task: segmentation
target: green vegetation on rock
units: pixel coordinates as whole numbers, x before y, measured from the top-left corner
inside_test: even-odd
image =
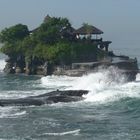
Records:
[[[62,18],[50,17],[48,16],[40,26],[33,31],[29,31],[28,27],[26,25],[18,24],[14,26],[5,29],[1,31],[0,36],[0,41],[3,45],[1,49],[1,50],[4,54],[8,55],[10,60],[12,60],[12,65],[14,65],[17,67],[21,67],[22,64],[23,70],[22,70],[24,73],[24,69],[29,70],[33,75],[35,70],[30,70],[34,67],[37,67],[43,65],[47,62],[54,65],[69,65],[73,62],[79,61],[81,60],[86,62],[88,57],[94,56],[94,60],[96,60],[99,50],[97,50],[97,46],[89,41],[75,40],[76,36],[75,34],[71,32],[72,27],[68,19],[66,18]],[[101,57],[101,53],[99,53],[100,55]]]

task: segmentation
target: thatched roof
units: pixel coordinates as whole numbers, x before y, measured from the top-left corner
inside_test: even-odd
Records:
[[[75,31],[76,34],[84,35],[89,34],[104,34],[102,33],[104,32],[99,29],[91,25],[83,25],[83,26],[76,30]]]

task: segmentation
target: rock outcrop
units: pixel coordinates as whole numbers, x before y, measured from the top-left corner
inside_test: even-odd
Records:
[[[88,92],[87,90],[70,90],[62,91],[56,90],[58,91],[55,91],[44,94],[36,96],[32,96],[24,98],[14,99],[1,99],[0,102],[0,106],[25,106],[29,106],[33,105],[38,106],[45,104],[49,104],[61,102],[74,102],[79,101],[85,99],[82,96],[89,93]]]
[[[125,58],[119,57],[119,58],[114,57],[113,59],[113,56],[111,60],[107,60],[106,62],[106,60],[94,62],[77,63],[73,63],[71,69],[64,69],[58,68],[62,70],[57,71],[56,70],[54,74],[59,75],[76,76],[82,76],[82,75],[94,72],[98,72],[99,69],[109,69],[110,67],[114,67],[118,69],[118,73],[119,72],[124,75],[126,76],[126,81],[134,81],[136,78],[136,76],[139,71],[137,61],[136,59]]]
[[[72,63],[68,65],[57,65],[51,64],[47,62],[39,66],[35,64],[29,65],[27,62],[25,69],[24,66],[18,63],[19,64],[13,62],[13,60],[9,58],[7,61],[7,63],[3,71],[9,74],[10,73],[25,73],[29,75],[31,74],[34,75],[54,75],[58,75],[77,76],[81,76],[85,74],[98,71],[98,67],[104,67],[102,68],[107,69],[111,66],[117,67],[121,72],[122,73],[126,75],[127,79],[127,81],[134,81],[136,78],[136,76],[139,71],[137,60],[135,57],[135,59],[131,59],[127,56],[117,56],[113,54],[109,54],[104,60],[89,62],[76,63]],[[23,62],[21,63],[23,64]]]

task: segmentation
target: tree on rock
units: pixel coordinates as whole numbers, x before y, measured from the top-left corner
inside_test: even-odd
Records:
[[[16,41],[21,40],[28,35],[29,35],[29,31],[27,26],[26,25],[18,24],[9,28],[6,28],[3,30],[2,31],[0,34],[0,41],[3,43],[7,42],[11,43]]]

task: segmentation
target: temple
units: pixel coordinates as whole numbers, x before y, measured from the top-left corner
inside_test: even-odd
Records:
[[[103,34],[103,31],[102,31],[94,26],[86,24],[83,25],[83,26],[75,30],[74,33],[76,34],[76,38],[79,39],[87,40],[90,41],[98,46],[98,48],[103,49],[108,52],[108,48],[110,43],[113,43],[110,41],[103,41],[103,38],[101,37],[99,38],[100,35]]]

